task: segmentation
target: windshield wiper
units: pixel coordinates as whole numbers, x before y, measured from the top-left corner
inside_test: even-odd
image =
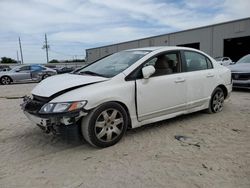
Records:
[[[106,77],[102,75],[91,71],[82,71],[84,72],[79,72],[80,75],[85,74],[91,75],[94,76]]]

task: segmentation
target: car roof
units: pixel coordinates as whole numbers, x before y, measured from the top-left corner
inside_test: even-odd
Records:
[[[175,46],[155,46],[153,47],[149,47],[137,48],[125,50],[126,51],[149,51],[164,50],[192,50],[197,51],[196,49],[192,48],[185,47]]]
[[[42,66],[44,65],[38,64],[20,64],[22,65],[18,64],[20,65],[14,65],[17,67],[30,66]]]

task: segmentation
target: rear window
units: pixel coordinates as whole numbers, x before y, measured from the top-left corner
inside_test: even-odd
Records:
[[[212,63],[207,57],[199,53],[191,51],[185,51],[184,54],[186,65],[186,70],[187,72],[194,71],[204,70],[213,68]]]

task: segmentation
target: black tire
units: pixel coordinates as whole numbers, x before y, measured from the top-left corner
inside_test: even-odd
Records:
[[[218,88],[215,89],[211,96],[211,98],[209,104],[209,109],[208,107],[207,112],[211,114],[213,113],[217,113],[221,111],[222,111],[224,103],[224,99],[225,99],[224,93],[222,89],[218,87]]]
[[[109,102],[101,105],[94,109],[85,117],[82,120],[81,128],[82,134],[84,138],[87,142],[93,146],[103,148],[111,146],[115,144],[120,141],[124,134],[127,129],[128,123],[128,116],[126,112],[123,107],[119,104],[115,102]]]
[[[43,80],[49,77],[51,75],[48,74],[46,74],[42,76],[42,80]]]
[[[5,76],[1,77],[0,81],[2,85],[7,85],[11,84],[12,80],[9,76]]]

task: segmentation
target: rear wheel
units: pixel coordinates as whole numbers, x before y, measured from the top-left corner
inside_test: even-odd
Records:
[[[115,144],[121,139],[125,132],[127,128],[128,124],[128,117],[126,112],[123,107],[119,104],[114,102],[108,102],[110,103],[105,103],[92,111],[90,113],[87,117],[83,118],[81,127],[83,136],[87,142],[94,146],[103,148],[111,146]]]
[[[5,76],[1,77],[1,78],[0,82],[1,80],[1,84],[5,85],[9,85],[12,81],[10,77],[8,76]]]
[[[49,77],[51,75],[46,74],[42,76],[42,80],[43,80]]]
[[[211,97],[209,106],[208,111],[210,113],[216,113],[222,111],[224,103],[224,99],[225,97],[222,89],[220,88],[216,88],[213,93]]]

